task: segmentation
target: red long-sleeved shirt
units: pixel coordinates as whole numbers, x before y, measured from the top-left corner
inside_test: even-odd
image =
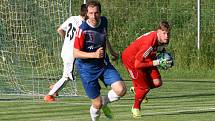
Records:
[[[127,66],[131,68],[145,68],[152,67],[153,65],[153,61],[156,57],[156,53],[158,45],[158,40],[157,33],[156,31],[152,31],[143,35],[138,38],[125,49],[122,54],[122,59],[123,63]]]

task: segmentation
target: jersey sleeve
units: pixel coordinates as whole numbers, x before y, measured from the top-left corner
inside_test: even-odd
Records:
[[[107,30],[108,26],[108,21],[106,17],[104,15],[102,18],[104,22],[102,22],[106,25],[104,25],[106,33],[107,33],[108,29]]]
[[[147,46],[145,47],[139,51],[135,57],[135,68],[143,68],[152,67],[153,66],[153,62],[151,61],[154,61],[150,58],[149,57],[149,56],[153,49],[151,46]]]
[[[143,43],[140,44],[142,45],[140,50],[137,53],[135,57],[135,68],[143,68],[152,67],[153,65],[153,58],[154,60],[153,56],[154,52],[152,51],[154,51],[154,47],[156,39],[157,39],[156,36],[152,35],[148,34],[150,35],[144,36],[138,39],[142,39]]]
[[[78,28],[78,30],[76,32],[75,38],[74,47],[75,49],[82,50],[84,46],[84,34],[82,30],[83,29]]]
[[[65,31],[67,30],[68,24],[72,21],[72,17],[68,18],[63,24],[61,24],[60,28]]]

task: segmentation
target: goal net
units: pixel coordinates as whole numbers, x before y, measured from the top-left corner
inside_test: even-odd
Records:
[[[63,42],[56,31],[57,26],[61,24],[72,14],[71,11],[78,12],[79,7],[83,2],[78,2],[71,4],[71,0],[1,0],[0,3],[0,95],[43,95],[48,93],[50,85],[55,83],[59,79],[61,78],[63,69],[63,64],[60,55],[62,44]],[[61,95],[71,95],[76,94],[77,88],[70,83],[61,91]]]

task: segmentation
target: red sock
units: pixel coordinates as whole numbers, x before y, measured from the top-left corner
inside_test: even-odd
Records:
[[[135,88],[135,98],[133,108],[140,109],[141,107],[142,100],[143,100],[145,96],[149,91],[149,89],[147,89]]]

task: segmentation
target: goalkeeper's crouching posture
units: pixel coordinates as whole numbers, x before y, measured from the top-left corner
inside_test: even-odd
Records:
[[[149,91],[153,88],[157,88],[161,86],[162,84],[162,79],[157,67],[166,68],[164,69],[171,67],[172,65],[172,61],[170,61],[163,59],[159,59],[156,57],[156,53],[159,52],[165,51],[165,46],[168,45],[169,41],[170,33],[170,26],[168,22],[163,20],[155,30],[142,35],[138,38],[125,49],[122,54],[122,59],[123,63],[130,75],[134,87],[135,95],[134,103],[132,107],[132,113],[134,118],[142,117],[141,116],[141,103],[144,98]]]

